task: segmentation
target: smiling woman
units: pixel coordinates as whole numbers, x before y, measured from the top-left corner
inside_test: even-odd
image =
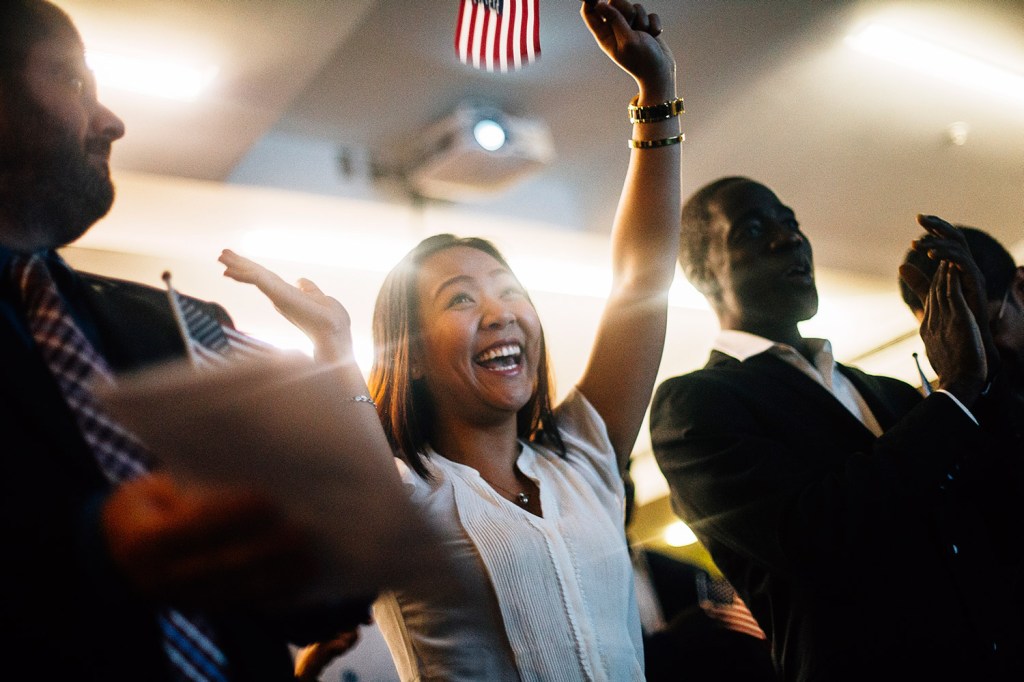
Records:
[[[643,680],[643,654],[638,612],[624,529],[624,471],[651,394],[664,343],[669,288],[673,278],[680,222],[679,128],[674,59],[662,40],[659,17],[624,0],[584,2],[580,13],[603,51],[635,80],[640,90],[630,109],[633,128],[630,162],[612,234],[612,286],[583,376],[560,404],[553,404],[544,334],[533,303],[506,261],[489,241],[443,234],[423,240],[390,272],[377,298],[373,323],[375,358],[368,383],[412,501],[437,531],[447,566],[419,566],[428,581],[397,587],[377,600],[375,614],[403,680]],[[280,310],[311,335],[320,358],[331,359],[343,354],[330,319],[345,311],[306,282],[308,296],[272,297]],[[227,252],[228,273],[248,269],[260,278],[273,276]]]
[[[532,303],[500,252],[486,240],[444,234],[425,239],[388,275],[379,294],[374,316],[374,334],[377,356],[369,380],[390,440],[412,469],[421,476],[429,477],[422,454],[429,443],[447,453],[456,445],[442,446],[439,440],[446,436],[437,426],[453,417],[486,424],[510,411],[517,415],[515,437],[544,442],[550,440],[561,449],[551,410],[551,391],[543,333]],[[507,472],[492,472],[488,480],[515,490],[532,487],[509,467]],[[492,457],[488,456],[481,466],[488,470]],[[431,400],[428,396],[444,396],[444,400]]]

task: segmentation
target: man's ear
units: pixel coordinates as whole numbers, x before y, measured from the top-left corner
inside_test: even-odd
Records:
[[[1010,285],[1010,295],[1014,300],[1017,305],[1018,309],[1024,309],[1024,266],[1018,266],[1015,271],[1014,276]]]

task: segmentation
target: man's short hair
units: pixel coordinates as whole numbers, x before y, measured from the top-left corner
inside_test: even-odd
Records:
[[[956,227],[963,233],[969,249],[985,280],[986,296],[989,301],[998,301],[1003,297],[1013,281],[1016,269],[1015,261],[1007,249],[989,234],[979,229],[958,224]],[[921,251],[909,249],[903,262],[915,266],[930,280],[936,272],[939,262]],[[923,311],[923,303],[901,278],[899,284],[902,298],[912,311]]]
[[[4,84],[20,73],[31,47],[38,42],[54,36],[58,31],[74,26],[72,21],[64,11],[46,0],[3,0],[0,4],[0,85]]]
[[[724,189],[742,183],[756,183],[751,179],[740,176],[730,176],[718,179],[700,188],[686,200],[682,207],[681,232],[678,260],[685,275],[691,284],[706,296],[717,297],[719,293],[716,282],[709,269],[708,257],[711,240],[711,205]]]

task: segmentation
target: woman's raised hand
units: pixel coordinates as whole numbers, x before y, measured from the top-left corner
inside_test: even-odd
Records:
[[[347,359],[351,353],[350,317],[344,306],[334,298],[325,294],[310,280],[302,279],[294,286],[284,281],[280,276],[263,266],[226,248],[217,260],[226,266],[224,275],[237,281],[254,285],[269,298],[279,312],[309,337],[315,343],[317,358],[332,361]]]
[[[580,12],[587,26],[601,48],[611,59],[636,80],[641,89],[671,86],[674,90],[675,61],[669,48],[659,37],[662,32],[661,21],[657,14],[647,12],[643,5],[621,0],[584,0]]]

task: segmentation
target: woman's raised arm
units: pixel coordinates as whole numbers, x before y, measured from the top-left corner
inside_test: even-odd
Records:
[[[660,36],[662,30],[660,19],[640,6],[620,0],[584,1],[580,13],[603,51],[636,81],[640,92],[629,113],[634,120],[630,160],[612,231],[613,283],[586,369],[578,387],[603,417],[623,471],[644,418],[661,360],[665,340],[668,291],[674,275],[680,228],[680,137],[674,58]]]

